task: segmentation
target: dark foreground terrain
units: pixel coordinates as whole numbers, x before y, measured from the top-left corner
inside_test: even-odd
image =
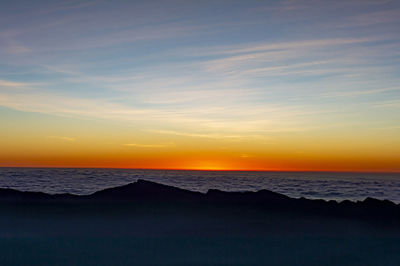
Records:
[[[146,181],[140,180],[129,185],[100,191],[88,196],[62,195],[50,195],[42,193],[22,192],[9,189],[0,189],[0,265],[87,265],[192,264],[299,265],[400,265],[400,206],[388,201],[381,201],[369,198],[361,202],[340,202],[289,198],[283,195],[264,190],[257,192],[224,192],[212,190],[205,194],[187,191]]]

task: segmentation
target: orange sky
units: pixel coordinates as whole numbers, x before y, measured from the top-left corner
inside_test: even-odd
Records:
[[[112,128],[109,121],[83,120],[42,115],[11,111],[14,116],[14,123],[1,132],[0,145],[3,151],[0,155],[0,166],[43,167],[80,167],[125,168],[178,169],[216,170],[312,171],[400,172],[399,141],[396,136],[388,134],[385,139],[377,132],[366,133],[361,129],[358,135],[353,130],[350,134],[345,128],[341,134],[336,131],[281,133],[269,134],[268,138],[261,136],[244,136],[228,137],[209,135],[184,135],[170,132],[166,133],[144,132],[118,122],[111,122]],[[33,120],[38,126],[33,126]]]
[[[83,5],[75,1],[25,1],[23,6],[16,1],[5,1],[0,11],[0,166],[69,167],[100,167],[243,170],[400,172],[400,30],[400,1],[367,1],[351,0],[329,1],[261,1],[257,0],[235,1],[171,1],[90,1]]]

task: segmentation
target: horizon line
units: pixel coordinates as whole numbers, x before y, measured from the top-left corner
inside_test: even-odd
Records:
[[[191,171],[214,172],[287,172],[302,173],[300,172],[309,173],[358,173],[363,174],[361,173],[370,174],[400,174],[400,171],[370,171],[348,170],[276,170],[270,169],[272,170],[262,169],[208,169],[174,168],[149,168],[111,167],[86,167],[64,166],[0,166],[0,168],[21,168],[52,169],[112,169],[119,170],[117,169],[126,170],[154,170],[163,171],[161,170],[168,171]]]

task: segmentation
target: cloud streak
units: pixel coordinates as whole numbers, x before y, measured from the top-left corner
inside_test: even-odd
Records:
[[[162,148],[173,147],[174,145],[173,143],[159,144],[147,144],[131,143],[127,143],[129,144],[124,144],[124,146],[134,147],[143,148]]]
[[[68,137],[62,136],[46,136],[46,138],[51,139],[65,141],[71,142],[75,141],[75,138]]]
[[[371,89],[361,90],[351,91],[337,92],[333,92],[323,95],[325,97],[351,97],[367,95],[371,95],[383,93],[388,92],[393,92],[400,91],[400,89],[399,87],[396,87],[392,88],[387,88]]]
[[[6,123],[5,128],[15,129],[14,119],[27,116],[27,112],[44,113],[48,116],[35,116],[51,129],[61,115],[81,128],[75,132],[84,132],[81,119],[89,123],[107,125],[97,132],[117,130],[111,136],[129,134],[129,138],[107,140],[109,136],[98,136],[106,140],[98,144],[100,149],[107,143],[119,143],[111,146],[116,149],[146,149],[165,149],[185,142],[220,143],[232,150],[241,143],[268,143],[283,150],[289,150],[293,145],[309,154],[306,146],[315,147],[314,141],[321,140],[321,147],[357,134],[371,141],[364,141],[367,147],[374,140],[368,129],[398,125],[398,119],[394,114],[398,106],[400,77],[399,62],[400,51],[399,16],[400,4],[396,1],[363,1],[359,0],[323,2],[315,0],[281,1],[207,1],[171,1],[69,1],[61,3],[39,3],[27,2],[24,6],[9,0],[0,10],[0,104]],[[54,141],[71,141],[68,136],[47,136]],[[236,157],[252,153],[245,150],[235,150]],[[42,136],[54,131],[43,131]]]

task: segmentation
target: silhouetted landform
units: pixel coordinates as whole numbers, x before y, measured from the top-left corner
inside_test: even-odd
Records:
[[[225,192],[211,189],[206,193],[194,192],[142,180],[120,187],[107,189],[85,196],[66,194],[51,195],[43,193],[18,191],[10,189],[0,189],[0,265],[144,265],[150,264],[161,265],[221,265],[351,265],[400,265],[400,206],[388,201],[382,201],[370,198],[357,202],[341,202],[292,198],[266,190],[255,192]]]
[[[52,195],[39,192],[23,192],[11,189],[0,189],[0,202],[5,203],[23,203],[28,204],[38,202],[51,204],[64,203],[92,203],[114,203],[116,202],[134,204],[158,204],[176,206],[184,206],[190,204],[195,204],[199,207],[204,207],[211,206],[215,208],[221,207],[226,208],[230,207],[239,208],[245,207],[262,211],[287,212],[293,214],[332,216],[368,219],[383,221],[400,220],[400,206],[388,200],[380,200],[372,198],[366,198],[365,200],[354,202],[346,200],[341,202],[320,200],[314,200],[302,198],[296,199],[281,194],[266,190],[261,190],[257,192],[228,192],[212,189],[205,193],[195,192],[144,180],[138,180],[137,182],[118,187],[102,190],[89,195],[80,196],[69,194],[58,194]]]

